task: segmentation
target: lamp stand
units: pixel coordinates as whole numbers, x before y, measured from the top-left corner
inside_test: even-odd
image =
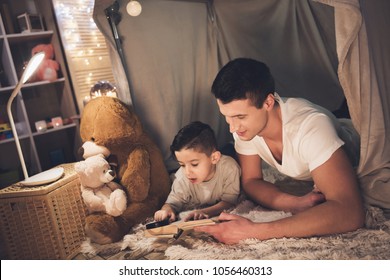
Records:
[[[20,80],[15,88],[12,93],[7,103],[7,112],[8,116],[11,126],[12,131],[15,141],[22,168],[25,179],[29,178],[25,162],[20,143],[19,139],[15,125],[11,110],[11,106],[14,99],[18,93],[23,84],[22,80]]]

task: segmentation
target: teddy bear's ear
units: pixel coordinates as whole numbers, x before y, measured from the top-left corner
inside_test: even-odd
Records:
[[[86,169],[85,167],[84,172],[85,176],[90,177],[88,176],[93,176],[94,174],[94,166],[86,166]]]
[[[80,161],[80,162],[75,163],[74,168],[77,173],[83,172],[86,168],[86,165],[84,161]]]
[[[90,140],[87,141],[86,140],[80,149],[79,148],[80,151],[79,152],[84,159],[98,154],[102,154],[106,157],[107,157],[111,154],[110,153],[109,149],[103,146],[100,146],[98,145],[94,142]]]

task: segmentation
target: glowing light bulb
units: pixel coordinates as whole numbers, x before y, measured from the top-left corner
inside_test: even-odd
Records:
[[[134,1],[132,0],[127,4],[126,9],[128,14],[132,16],[138,16],[142,12],[142,8],[141,4],[137,1]]]

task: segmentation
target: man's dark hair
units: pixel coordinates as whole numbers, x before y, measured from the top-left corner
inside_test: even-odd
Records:
[[[227,63],[218,73],[213,83],[211,90],[215,97],[225,104],[235,100],[251,99],[252,104],[258,108],[261,108],[268,94],[274,94],[275,90],[275,86],[274,79],[268,67],[265,63],[248,58],[237,58]]]
[[[170,148],[173,156],[176,160],[175,151],[179,151],[183,149],[193,149],[198,152],[204,153],[209,156],[217,149],[217,143],[214,132],[210,126],[199,121],[195,121],[181,128],[175,137]]]

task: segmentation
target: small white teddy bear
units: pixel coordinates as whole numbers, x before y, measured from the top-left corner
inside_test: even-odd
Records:
[[[121,215],[127,206],[127,200],[125,192],[120,185],[112,181],[115,175],[109,164],[105,159],[103,154],[98,154],[87,158],[83,161],[77,162],[75,165],[75,170],[79,176],[81,183],[81,191],[83,199],[90,213],[95,212],[105,212],[110,215],[116,217]]]

